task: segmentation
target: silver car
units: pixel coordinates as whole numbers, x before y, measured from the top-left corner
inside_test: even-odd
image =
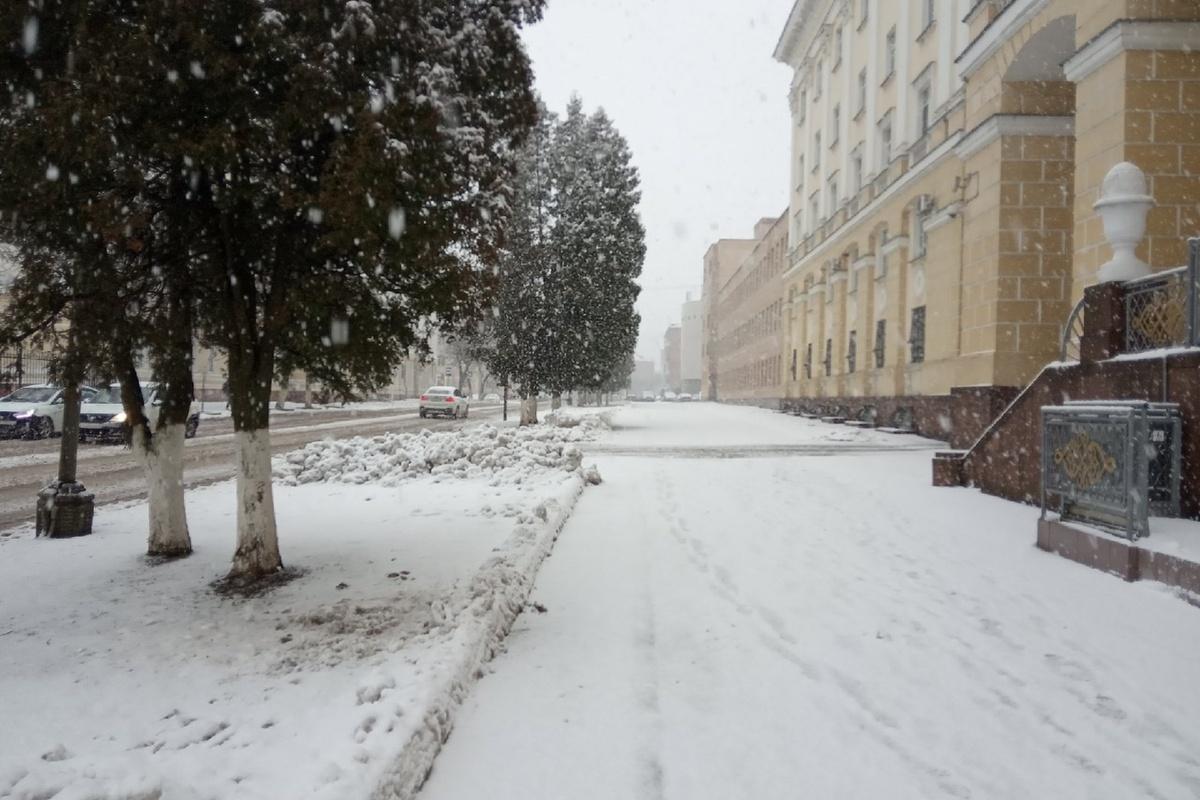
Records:
[[[34,438],[48,438],[61,431],[64,407],[62,387],[51,384],[38,384],[23,387],[0,399],[0,436],[7,438],[18,436]],[[94,389],[85,386],[80,389],[83,402],[88,402],[95,393]]]
[[[469,413],[470,400],[461,389],[449,386],[433,386],[420,395],[419,406],[419,416],[423,418],[436,415],[458,418],[466,418]]]

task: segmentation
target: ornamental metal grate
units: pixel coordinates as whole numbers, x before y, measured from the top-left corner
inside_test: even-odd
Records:
[[[857,352],[856,331],[849,331],[846,360],[847,360],[847,369],[848,373],[855,373],[857,364]]]
[[[1157,478],[1161,483],[1159,496],[1172,495],[1178,511],[1178,408],[1135,401],[1094,401],[1042,408],[1042,516],[1055,498],[1062,519],[1072,518],[1108,527],[1134,540],[1149,534],[1148,520],[1152,503],[1151,465],[1160,460]],[[1152,430],[1173,430],[1169,443],[1171,454],[1167,458],[1174,476],[1168,476],[1162,465]],[[1168,444],[1166,434],[1160,444]]]
[[[1125,282],[1125,352],[1139,352],[1161,348],[1200,344],[1200,333],[1197,329],[1197,295],[1200,286],[1200,238],[1191,238],[1189,242],[1189,258],[1187,266],[1157,273],[1147,277]]]

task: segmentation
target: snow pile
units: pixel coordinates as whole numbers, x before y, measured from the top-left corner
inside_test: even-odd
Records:
[[[373,483],[391,486],[426,475],[458,479],[487,477],[493,486],[524,483],[533,475],[556,470],[571,472],[581,468],[582,453],[577,444],[593,440],[609,427],[606,419],[598,414],[579,417],[557,417],[548,425],[501,429],[491,425],[459,430],[443,431],[424,429],[419,433],[391,433],[373,437],[313,442],[276,460],[275,475],[285,485],[294,485],[320,482]]]

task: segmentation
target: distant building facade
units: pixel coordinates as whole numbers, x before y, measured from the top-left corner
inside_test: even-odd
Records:
[[[663,377],[665,391],[681,392],[681,326],[677,324],[671,324],[664,333],[662,353]]]
[[[718,376],[718,342],[720,336],[718,310],[720,290],[755,244],[754,239],[721,239],[710,246],[703,259],[703,287],[701,301],[702,314],[701,367],[702,371],[701,392],[705,400],[720,400],[720,390]]]
[[[634,371],[631,377],[631,391],[639,395],[646,391],[656,393],[660,387],[660,379],[654,361],[637,359],[634,364]]]
[[[703,329],[703,308],[701,300],[691,300],[690,297],[681,307],[681,388],[683,392],[697,395],[701,394]]]
[[[781,396],[784,366],[782,359],[784,302],[781,276],[785,269],[788,243],[787,217],[786,213],[774,218],[764,218],[755,225],[752,246],[718,292],[716,309],[717,325],[717,380],[722,401],[777,405]]]

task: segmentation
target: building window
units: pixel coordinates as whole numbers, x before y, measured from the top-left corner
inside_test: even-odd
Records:
[[[932,110],[931,106],[932,90],[928,80],[923,80],[921,84],[916,87],[916,133],[917,137],[923,136],[929,129],[932,119]]]
[[[836,72],[842,64],[842,52],[843,30],[839,25],[835,32],[833,41],[834,55],[834,62],[832,67],[832,71]]]
[[[873,349],[875,368],[882,368],[885,364],[886,342],[886,322],[884,319],[876,320],[874,351]]]
[[[814,231],[820,218],[820,205],[819,192],[814,192],[810,197],[810,229]]]
[[[870,6],[870,0],[860,0],[859,4],[859,26],[860,28],[866,23],[869,18]]]
[[[835,104],[832,111],[831,124],[832,130],[830,140],[830,147],[831,149],[837,145],[840,137],[840,104]]]
[[[793,349],[791,357],[790,374],[793,381],[797,379],[798,351]]]
[[[823,79],[823,60],[817,62],[815,76],[813,97],[814,101],[818,100],[821,95]]]
[[[892,122],[891,113],[890,111],[879,121],[878,128],[880,155],[880,171],[884,170],[890,165],[892,154]]]
[[[867,71],[865,67],[860,71],[858,78],[856,109],[856,118],[859,114],[864,113],[867,96]]]
[[[852,186],[852,192],[856,194],[862,189],[864,173],[863,166],[862,144],[860,143],[851,156]]]
[[[828,377],[832,375],[832,339],[827,337],[825,345],[824,372],[825,376]]]
[[[794,247],[803,238],[804,232],[802,211],[798,209],[793,216],[791,239]]]
[[[838,179],[837,173],[835,173],[828,179],[829,195],[829,207],[831,216],[839,206]]]
[[[814,133],[813,141],[814,155],[812,170],[814,173],[819,169],[821,157],[821,134],[819,131]]]
[[[891,78],[895,71],[896,61],[896,30],[894,26],[887,33],[885,42],[884,65],[885,74],[883,81],[885,83]]]
[[[856,339],[856,331],[852,330],[849,333],[847,347],[847,368],[849,373],[854,373],[856,369],[857,346]]]
[[[798,124],[802,124],[806,121],[807,107],[807,90],[804,89],[800,91],[798,107]]]
[[[812,379],[813,353],[813,346],[811,342],[807,344],[806,350],[806,354],[804,362],[804,374],[806,379]]]
[[[936,0],[922,0],[922,35],[936,20]]]
[[[922,363],[925,358],[925,306],[912,308],[909,343],[912,363]]]
[[[923,258],[927,251],[927,224],[930,213],[923,199],[914,217],[913,228],[913,243],[911,260]]]

